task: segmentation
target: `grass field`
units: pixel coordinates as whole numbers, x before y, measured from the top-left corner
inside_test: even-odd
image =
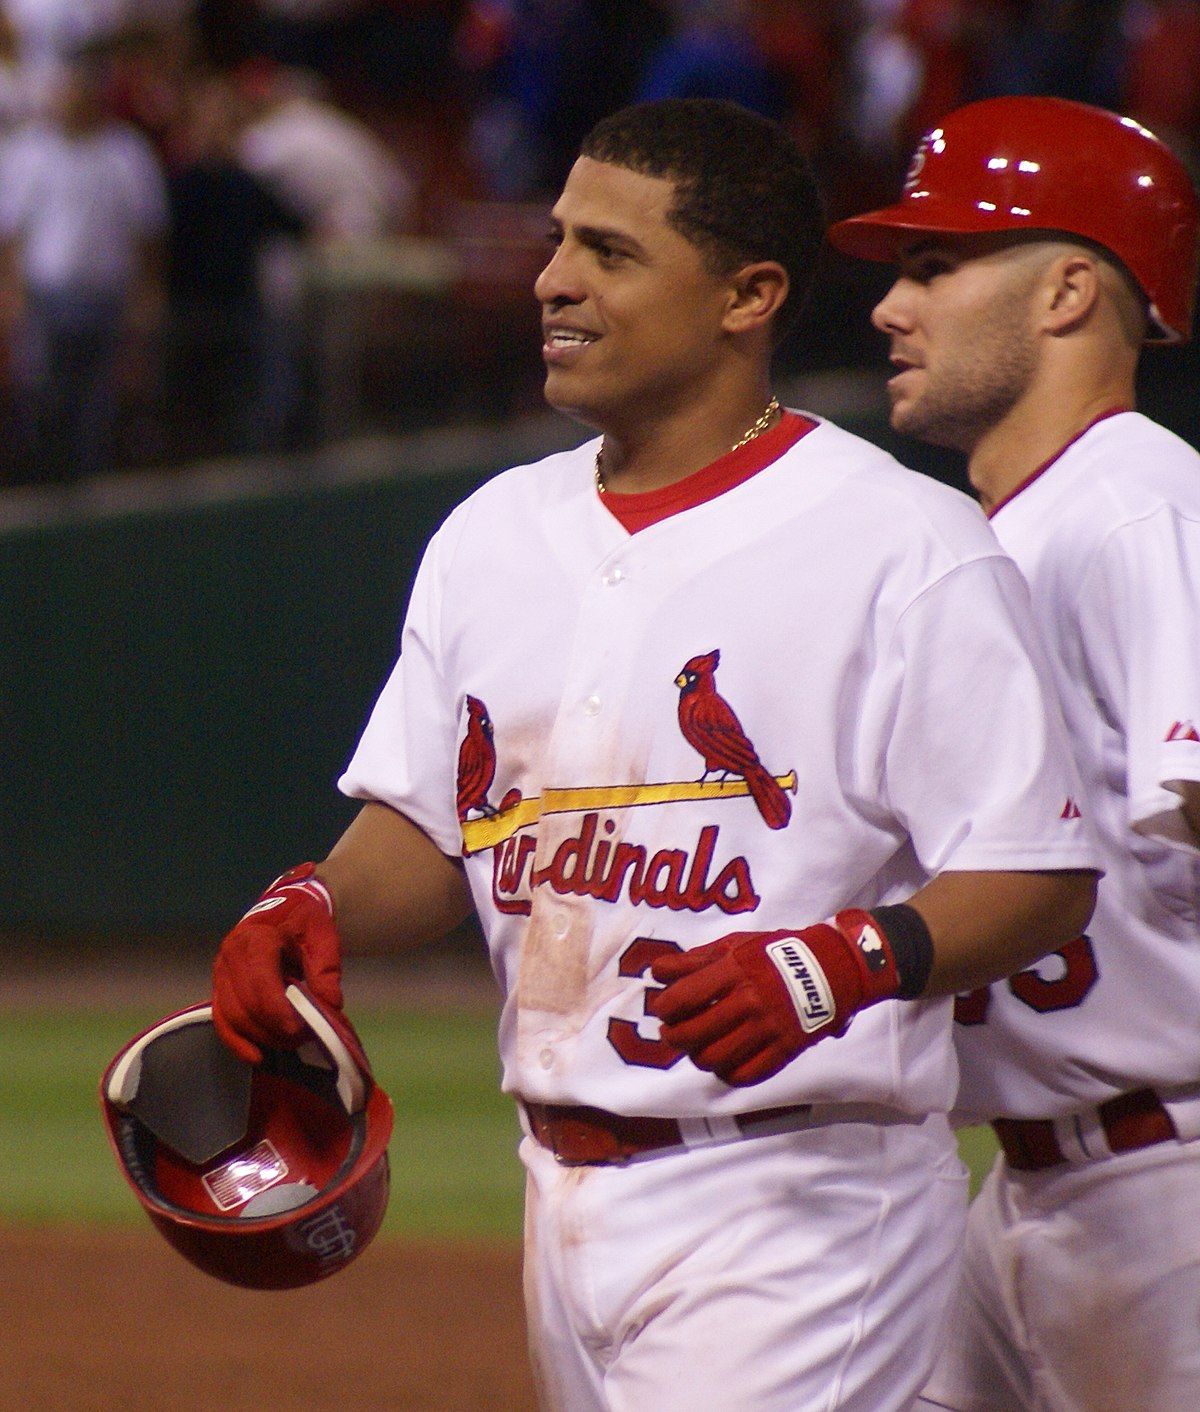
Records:
[[[391,1144],[392,1194],[384,1231],[395,1236],[516,1239],[521,1225],[522,1175],[516,1152],[518,1130],[512,1101],[500,1093],[492,1014],[421,1014],[401,1010],[368,1008],[355,1012],[355,1020],[379,1080],[396,1107],[396,1129]],[[161,1014],[126,1010],[6,1012],[0,1022],[0,1223],[131,1224],[145,1219],[116,1167],[104,1133],[97,1096],[101,1074],[120,1046]],[[976,1182],[996,1149],[988,1131],[968,1130],[959,1141]]]

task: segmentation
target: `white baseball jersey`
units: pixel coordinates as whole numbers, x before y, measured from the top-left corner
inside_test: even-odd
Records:
[[[662,1042],[646,1010],[649,963],[666,948],[696,946],[731,932],[807,925],[846,907],[901,901],[940,871],[1091,868],[1096,858],[1073,802],[1078,786],[1060,715],[1050,704],[1024,582],[971,501],[830,424],[792,416],[715,466],[757,472],[716,485],[701,474],[651,497],[608,497],[657,506],[660,517],[631,534],[598,497],[592,474],[597,442],[498,475],[455,510],[431,542],[413,588],[400,655],[340,785],[350,796],[385,801],[413,820],[449,855],[462,855],[504,997],[500,1037],[505,1089],[533,1101],[592,1105],[621,1113],[695,1117],[801,1102],[869,1102],[917,1113],[947,1111],[956,1085],[947,1002],[886,1002],[856,1016],[846,1037],[818,1044],[748,1095],[699,1070]],[[778,791],[764,803],[736,770],[713,769],[683,733],[677,677],[700,657]]]
[[[1098,832],[1105,874],[1085,938],[1019,976],[959,1002],[956,1032],[963,1074],[960,1104],[963,1118],[1060,1116],[1131,1090],[1154,1086],[1167,1102],[1182,1136],[1200,1136],[1200,1054],[1196,1037],[1200,998],[1200,860],[1179,807],[1178,783],[1200,780],[1200,458],[1181,440],[1141,415],[1121,412],[1098,421],[993,513],[992,526],[1028,579],[1083,778],[1084,804]]]

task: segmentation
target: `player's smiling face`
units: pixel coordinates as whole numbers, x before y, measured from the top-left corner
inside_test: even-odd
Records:
[[[873,324],[891,338],[890,359],[896,371],[888,384],[894,428],[932,443],[967,452],[1016,405],[1031,384],[1037,365],[1033,294],[1043,262],[1037,246],[941,235],[915,243],[901,257],[899,278],[871,315]]]
[[[704,382],[725,355],[722,325],[731,283],[711,272],[699,249],[668,223],[675,183],[583,157],[576,162],[552,211],[552,256],[535,283],[535,294],[542,306],[546,397],[551,405],[603,430],[635,429],[703,395]]]

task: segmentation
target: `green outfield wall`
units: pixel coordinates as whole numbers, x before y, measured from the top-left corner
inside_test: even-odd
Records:
[[[144,475],[74,494],[16,496],[0,535],[0,928],[42,932],[191,932],[222,928],[283,867],[326,851],[355,811],[334,785],[395,655],[398,629],[421,548],[448,510],[484,478],[525,451],[501,438],[461,438],[439,445],[409,448],[414,463],[346,475],[329,452],[328,466]]]

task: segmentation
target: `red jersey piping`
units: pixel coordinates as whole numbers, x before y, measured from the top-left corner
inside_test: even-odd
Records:
[[[1119,405],[1100,413],[1087,425],[999,501],[986,513],[989,520],[1002,508],[1027,488],[1047,470],[1072,446],[1100,422],[1113,416],[1132,411],[1131,407]]]
[[[785,410],[776,424],[743,446],[724,454],[710,464],[670,485],[639,493],[621,493],[609,491],[600,496],[601,502],[630,534],[713,499],[749,479],[774,461],[819,424],[814,420]]]

